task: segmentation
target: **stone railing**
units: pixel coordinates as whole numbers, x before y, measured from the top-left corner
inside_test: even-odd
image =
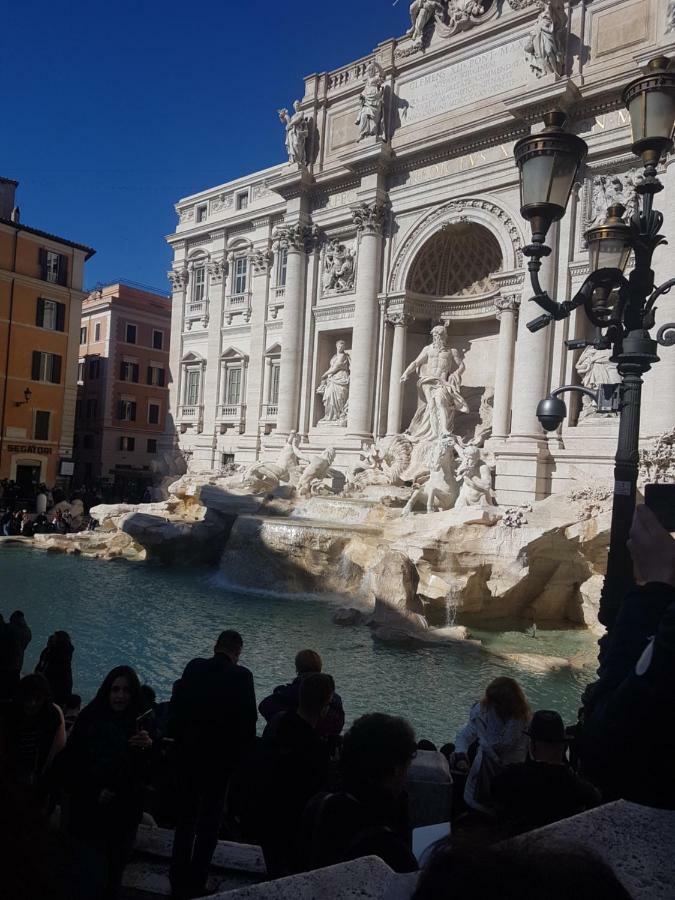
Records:
[[[246,404],[220,404],[217,409],[217,417],[220,422],[242,422],[245,418]]]
[[[276,287],[273,291],[273,295],[276,301],[280,300],[284,300],[285,296],[286,290],[285,286]]]
[[[202,419],[203,409],[203,405],[184,405],[179,407],[178,414],[179,421],[184,422],[197,422]]]
[[[232,295],[228,298],[228,306],[233,307],[239,308],[245,306],[247,302],[248,296],[245,292],[244,294],[240,294]]]
[[[196,324],[200,324],[204,328],[208,327],[209,315],[209,302],[207,298],[203,300],[195,302],[188,302],[185,306],[185,310],[184,331],[190,331]]]
[[[262,421],[276,421],[278,414],[278,403],[267,403],[262,405],[261,416]]]
[[[365,60],[333,72],[328,75],[328,90],[331,91],[345,87],[355,82],[359,82],[365,73],[367,66],[371,60]]]

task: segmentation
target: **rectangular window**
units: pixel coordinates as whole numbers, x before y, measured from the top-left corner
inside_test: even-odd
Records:
[[[89,379],[98,379],[100,376],[100,358],[89,359]]]
[[[87,328],[88,327],[84,326],[80,328],[80,344],[86,344],[87,342]]]
[[[124,452],[130,452],[134,451],[135,447],[135,437],[126,437],[124,436],[120,438],[120,450]]]
[[[85,361],[78,361],[78,374],[77,378],[79,384],[84,382],[85,368]]]
[[[120,367],[120,380],[127,382],[139,383],[139,364],[122,360]]]
[[[94,435],[90,434],[85,434],[83,437],[83,448],[89,450],[94,449]]]
[[[133,324],[127,323],[125,331],[125,339],[126,343],[131,344],[136,344],[137,338],[137,326]]]
[[[40,440],[45,441],[49,440],[49,430],[51,413],[48,411],[38,411],[35,412],[34,423],[34,429],[33,438],[36,440]]]
[[[226,371],[225,398],[225,405],[239,405],[241,397],[241,385],[242,371],[241,367],[228,367]]]
[[[147,384],[161,387],[165,387],[165,369],[162,367],[148,366],[147,371]]]
[[[93,398],[86,401],[86,418],[91,419],[95,418],[97,414],[97,398]]]
[[[44,329],[63,332],[65,329],[65,305],[56,301],[39,298],[37,301],[36,318],[36,325]]]
[[[240,257],[235,260],[234,294],[237,295],[245,293],[247,288],[247,257]]]
[[[163,344],[164,332],[160,330],[153,329],[153,348],[159,350],[163,350]]]
[[[199,404],[200,384],[200,371],[197,369],[189,369],[186,374],[185,401],[185,406],[195,406]]]
[[[67,266],[68,262],[67,257],[54,251],[42,249],[40,253],[41,269],[42,279],[51,283],[62,285],[66,285],[67,281]]]
[[[148,406],[148,424],[158,425],[160,418],[160,406],[158,403],[150,402]]]
[[[124,400],[120,400],[119,409],[119,414],[118,418],[122,421],[136,421],[136,411],[137,405],[135,401]]]
[[[205,266],[196,266],[193,271],[193,293],[192,298],[193,302],[198,303],[204,301],[206,286],[206,270]]]
[[[286,285],[288,256],[288,250],[284,248],[279,251],[277,271],[277,287],[283,287]]]
[[[272,366],[270,384],[270,392],[269,403],[273,405],[278,405],[279,397],[280,364],[273,362]]]
[[[100,341],[101,335],[101,324],[96,322],[95,327],[95,335],[94,339],[96,343],[97,342]]]
[[[61,378],[61,367],[62,359],[60,355],[38,351],[33,351],[32,356],[32,380],[60,384]]]
[[[234,464],[235,460],[235,454],[231,453],[221,453],[221,465],[224,467]]]
[[[196,220],[198,223],[206,220],[207,216],[207,205],[199,205],[196,209]]]
[[[157,454],[157,439],[149,438],[147,441],[147,453],[152,454]]]
[[[243,210],[247,208],[249,204],[249,194],[247,190],[238,194],[236,198],[236,210]]]

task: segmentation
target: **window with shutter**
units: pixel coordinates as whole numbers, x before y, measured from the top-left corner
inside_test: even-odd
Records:
[[[49,441],[49,433],[50,417],[51,415],[49,411],[39,411],[35,411],[33,439],[38,440]]]
[[[163,349],[163,339],[164,335],[162,331],[158,330],[153,330],[153,348],[159,350]]]
[[[132,421],[136,421],[136,412],[137,406],[136,402],[132,402],[128,405],[130,405],[130,420]]]
[[[61,380],[61,366],[62,360],[60,355],[50,354],[52,363],[51,366],[51,374],[50,381],[55,384],[60,384]]]
[[[37,302],[36,315],[36,327],[44,327],[44,308],[45,302],[42,298],[38,298]]]
[[[165,386],[165,372],[164,368],[159,368],[158,371],[158,386],[163,387]]]
[[[139,365],[137,364],[132,364],[132,380],[135,384],[139,382]]]
[[[65,255],[59,254],[58,258],[57,283],[64,286],[67,285],[68,267],[68,259]]]
[[[60,303],[56,303],[56,320],[55,329],[60,332],[65,331],[65,316],[66,308],[64,304]]]

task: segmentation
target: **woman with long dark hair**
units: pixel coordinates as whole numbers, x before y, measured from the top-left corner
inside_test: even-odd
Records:
[[[491,785],[494,778],[505,766],[523,762],[527,756],[528,738],[525,732],[531,717],[531,712],[526,696],[517,681],[508,677],[498,677],[489,684],[481,701],[474,704],[469,715],[469,721],[456,736],[454,753],[451,762],[458,769],[469,770],[463,797],[468,806],[481,813],[491,814]]]
[[[68,741],[67,777],[70,800],[69,831],[78,841],[96,850],[105,868],[106,900],[118,897],[124,868],[133,850],[137,828],[143,813],[143,788],[147,781],[152,741],[143,717],[146,710],[137,673],[129,666],[118,666],[106,676],[93,701],[80,714]]]
[[[72,694],[73,683],[72,668],[72,660],[74,649],[69,634],[64,631],[57,631],[49,637],[48,642],[41,654],[35,670],[46,678],[50,686],[54,702],[64,709],[68,700]]]

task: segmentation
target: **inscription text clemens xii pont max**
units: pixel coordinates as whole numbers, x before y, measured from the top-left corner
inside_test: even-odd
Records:
[[[522,41],[515,41],[450,65],[400,85],[399,96],[410,105],[402,118],[402,127],[451,111],[456,108],[475,103],[516,88],[526,83],[528,78],[528,68],[523,54]]]

